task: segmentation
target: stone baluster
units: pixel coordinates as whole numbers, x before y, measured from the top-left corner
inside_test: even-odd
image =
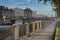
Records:
[[[42,29],[42,22],[40,22],[40,29]]]
[[[29,23],[25,23],[26,27],[26,37],[30,36],[29,29]]]
[[[33,24],[33,32],[35,32],[35,23],[31,23]]]
[[[47,26],[46,19],[45,21],[45,26]]]
[[[19,40],[19,25],[15,24],[13,24],[14,30],[13,34],[14,32],[13,36],[13,40]]]
[[[37,24],[37,32],[39,29],[39,21]]]

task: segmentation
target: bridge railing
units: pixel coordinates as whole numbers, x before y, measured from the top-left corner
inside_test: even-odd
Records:
[[[38,31],[40,31],[46,26],[53,22],[53,20],[45,20],[43,21],[31,22],[27,22],[23,25],[15,24],[13,24],[13,31],[14,29],[13,36],[13,40],[19,40],[21,36],[22,38],[23,36],[26,37],[28,37],[32,34]]]
[[[14,24],[9,28],[9,27],[5,29],[3,28],[2,30],[0,27],[0,40],[4,40],[2,39],[7,40],[18,40],[22,38],[23,37],[28,37],[37,32],[40,31],[45,27],[53,22],[55,20],[44,20],[40,21],[30,22],[26,22],[24,25]],[[8,26],[9,26],[9,25],[8,24]]]

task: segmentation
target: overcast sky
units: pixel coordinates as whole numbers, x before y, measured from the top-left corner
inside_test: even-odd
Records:
[[[0,5],[6,6],[10,8],[20,8],[24,9],[28,7],[29,8],[30,8],[35,11],[37,11],[38,14],[42,14],[50,16],[55,16],[55,13],[52,8],[53,8],[50,3],[51,2],[47,2],[47,5],[43,4],[43,1],[39,3],[38,4],[37,0],[0,0]]]

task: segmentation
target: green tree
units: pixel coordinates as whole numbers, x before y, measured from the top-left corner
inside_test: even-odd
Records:
[[[47,1],[50,1],[52,5],[53,4],[54,7],[57,7],[53,9],[56,11],[58,17],[60,17],[60,0],[38,0],[38,4],[40,1],[44,1],[45,4]]]

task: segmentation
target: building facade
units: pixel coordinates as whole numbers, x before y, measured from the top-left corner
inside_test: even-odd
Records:
[[[14,18],[14,10],[12,9],[4,9],[3,12],[3,17],[5,17],[5,21],[2,21],[6,23],[4,24],[8,23],[11,23],[12,20],[16,20]]]
[[[36,18],[37,14],[36,15],[36,11],[32,11],[32,17],[35,18]]]
[[[28,8],[27,8],[25,9],[24,10],[24,17],[28,18],[32,18],[32,10]]]
[[[23,9],[15,8],[14,9],[14,15],[17,19],[18,18],[24,17],[24,10]]]
[[[11,22],[12,19],[13,21],[14,15],[14,11],[11,9],[6,8],[8,7],[0,6],[0,19],[1,17],[0,21],[2,21],[0,23],[5,24],[7,24]]]
[[[0,6],[0,24],[2,24],[2,11],[4,7],[2,6]]]

